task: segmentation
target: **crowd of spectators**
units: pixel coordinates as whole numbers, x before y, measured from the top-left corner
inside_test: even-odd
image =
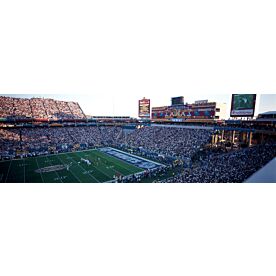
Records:
[[[72,114],[73,114],[74,118],[85,119],[86,117],[83,112],[78,103],[76,102],[67,102],[70,110],[71,110]]]
[[[44,148],[48,147],[50,142],[48,128],[43,129],[41,128],[34,128],[36,129],[28,128],[23,128],[22,127],[21,132],[22,149],[27,151],[30,150],[39,151]]]
[[[67,119],[73,119],[74,117],[74,116],[71,111],[67,102],[63,101],[56,101],[56,104],[59,111],[59,116],[62,116],[62,118]]]
[[[39,98],[32,98],[30,101],[30,103],[32,111],[32,117],[37,119],[38,118],[47,118],[47,114],[46,110],[44,106],[43,100]]]
[[[74,102],[59,101],[51,99],[37,98],[26,99],[24,98],[16,98],[0,96],[0,118],[4,118],[23,119],[27,118],[52,119],[56,120],[59,119],[84,119],[86,118],[83,112],[78,103]]]
[[[172,127],[159,127],[146,127],[137,129],[131,133],[126,135],[122,135],[116,142],[117,144],[126,145],[133,148],[138,148],[142,151],[146,151],[167,157],[171,157],[175,159],[182,159],[191,158],[195,152],[199,150],[200,147],[210,141],[212,132],[211,130],[199,129],[176,128]]]
[[[13,109],[14,105],[13,104],[14,98],[8,97],[6,97],[0,96],[0,118],[6,118],[13,115]]]
[[[27,99],[14,98],[13,103],[13,117],[16,119],[28,118],[32,118],[32,112],[31,108],[30,101],[31,100]]]
[[[0,158],[1,160],[1,156],[14,156],[15,152],[19,149],[21,148],[20,130],[16,129],[8,130],[4,129],[0,129]]]
[[[238,150],[227,153],[221,153],[211,154],[207,156],[197,164],[191,168],[187,168],[177,175],[161,182],[170,183],[236,183],[243,182],[267,163],[276,156],[276,144],[274,140],[274,143],[264,144]]]
[[[116,145],[120,144],[120,138],[122,137],[123,133],[123,131],[121,127],[99,127],[99,129],[101,133],[101,140],[103,144],[107,146]]]
[[[99,144],[101,144],[101,136],[100,129],[96,127],[79,127],[77,128],[73,127],[69,127],[67,128],[68,134],[75,144],[86,144],[91,147],[96,146]]]
[[[2,129],[0,129],[1,148],[0,156],[6,156],[8,152],[12,152],[8,155],[15,158],[16,150],[12,151],[14,149],[19,149],[23,152],[30,152],[39,154],[48,152],[50,148],[56,148],[59,152],[78,145],[88,148],[94,147],[107,146],[111,144],[122,130],[120,127],[42,127],[44,128],[37,127],[33,128]]]
[[[114,182],[121,183],[129,183],[133,182],[134,183],[138,183],[142,181],[143,179],[148,178],[153,178],[164,175],[172,168],[172,165],[168,165],[170,166],[162,166],[158,167],[135,174],[127,176],[125,176],[115,177]]]
[[[57,106],[56,101],[52,99],[44,99],[44,105],[47,115],[49,119],[58,119],[59,110]]]

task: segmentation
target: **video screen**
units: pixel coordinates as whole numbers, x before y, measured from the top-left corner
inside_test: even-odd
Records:
[[[230,113],[231,117],[249,117],[254,116],[255,107],[256,99],[256,94],[233,94],[232,97],[231,111]]]

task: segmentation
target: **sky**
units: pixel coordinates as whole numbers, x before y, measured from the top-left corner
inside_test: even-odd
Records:
[[[189,1],[170,0],[158,1],[148,0],[134,1],[118,0],[90,1],[84,0],[74,1],[50,0],[42,4],[38,1],[31,0],[21,1],[2,1],[0,12],[0,94],[52,94],[56,97],[78,101],[86,112],[92,115],[124,115],[137,116],[137,101],[144,96],[152,100],[152,106],[169,105],[171,97],[183,95],[188,103],[195,100],[206,99],[229,103],[232,93],[276,94],[276,41],[274,36],[276,23],[273,1],[263,0],[261,5],[258,1],[236,0],[229,2],[214,0],[205,1],[201,0]],[[260,112],[275,109],[275,96],[261,97],[261,107]]]
[[[65,94],[3,94],[1,95],[27,98],[38,97],[53,98],[59,100],[78,101],[86,115],[103,116],[103,115],[110,116],[128,116],[137,117],[138,113],[138,100],[143,98],[145,96],[151,99],[152,107],[157,106],[170,105],[171,99],[169,95],[157,97],[151,97],[150,92],[149,95],[145,95],[141,94],[137,95],[133,94],[127,95],[125,99],[119,97],[114,97],[112,96],[108,98],[102,95],[93,95],[89,94],[85,95]],[[197,100],[203,100],[207,99],[210,101],[215,101],[219,103],[226,103],[228,116],[230,112],[231,102],[231,95],[223,95],[219,94],[215,95],[209,95],[201,94],[191,95],[182,93],[185,102],[191,103]],[[270,111],[276,111],[276,94],[262,94],[257,96],[257,100],[255,114],[256,115],[263,112]],[[182,96],[178,94],[172,96]]]

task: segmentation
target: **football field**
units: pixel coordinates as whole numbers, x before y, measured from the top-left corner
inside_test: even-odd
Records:
[[[101,183],[111,181],[113,180],[114,175],[119,176],[119,175],[124,176],[131,175],[135,173],[142,172],[144,169],[127,162],[127,161],[111,156],[99,150],[87,150],[87,151],[64,153],[53,155],[26,158],[17,160],[3,161],[0,162],[0,182],[15,183]],[[88,164],[85,160],[89,160]]]

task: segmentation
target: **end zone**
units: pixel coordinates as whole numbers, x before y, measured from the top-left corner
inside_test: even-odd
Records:
[[[164,165],[160,163],[150,160],[122,151],[114,148],[109,147],[103,148],[102,148],[98,150],[107,154],[117,158],[133,165],[137,167],[142,169],[147,170],[155,169],[159,167],[164,167]]]

